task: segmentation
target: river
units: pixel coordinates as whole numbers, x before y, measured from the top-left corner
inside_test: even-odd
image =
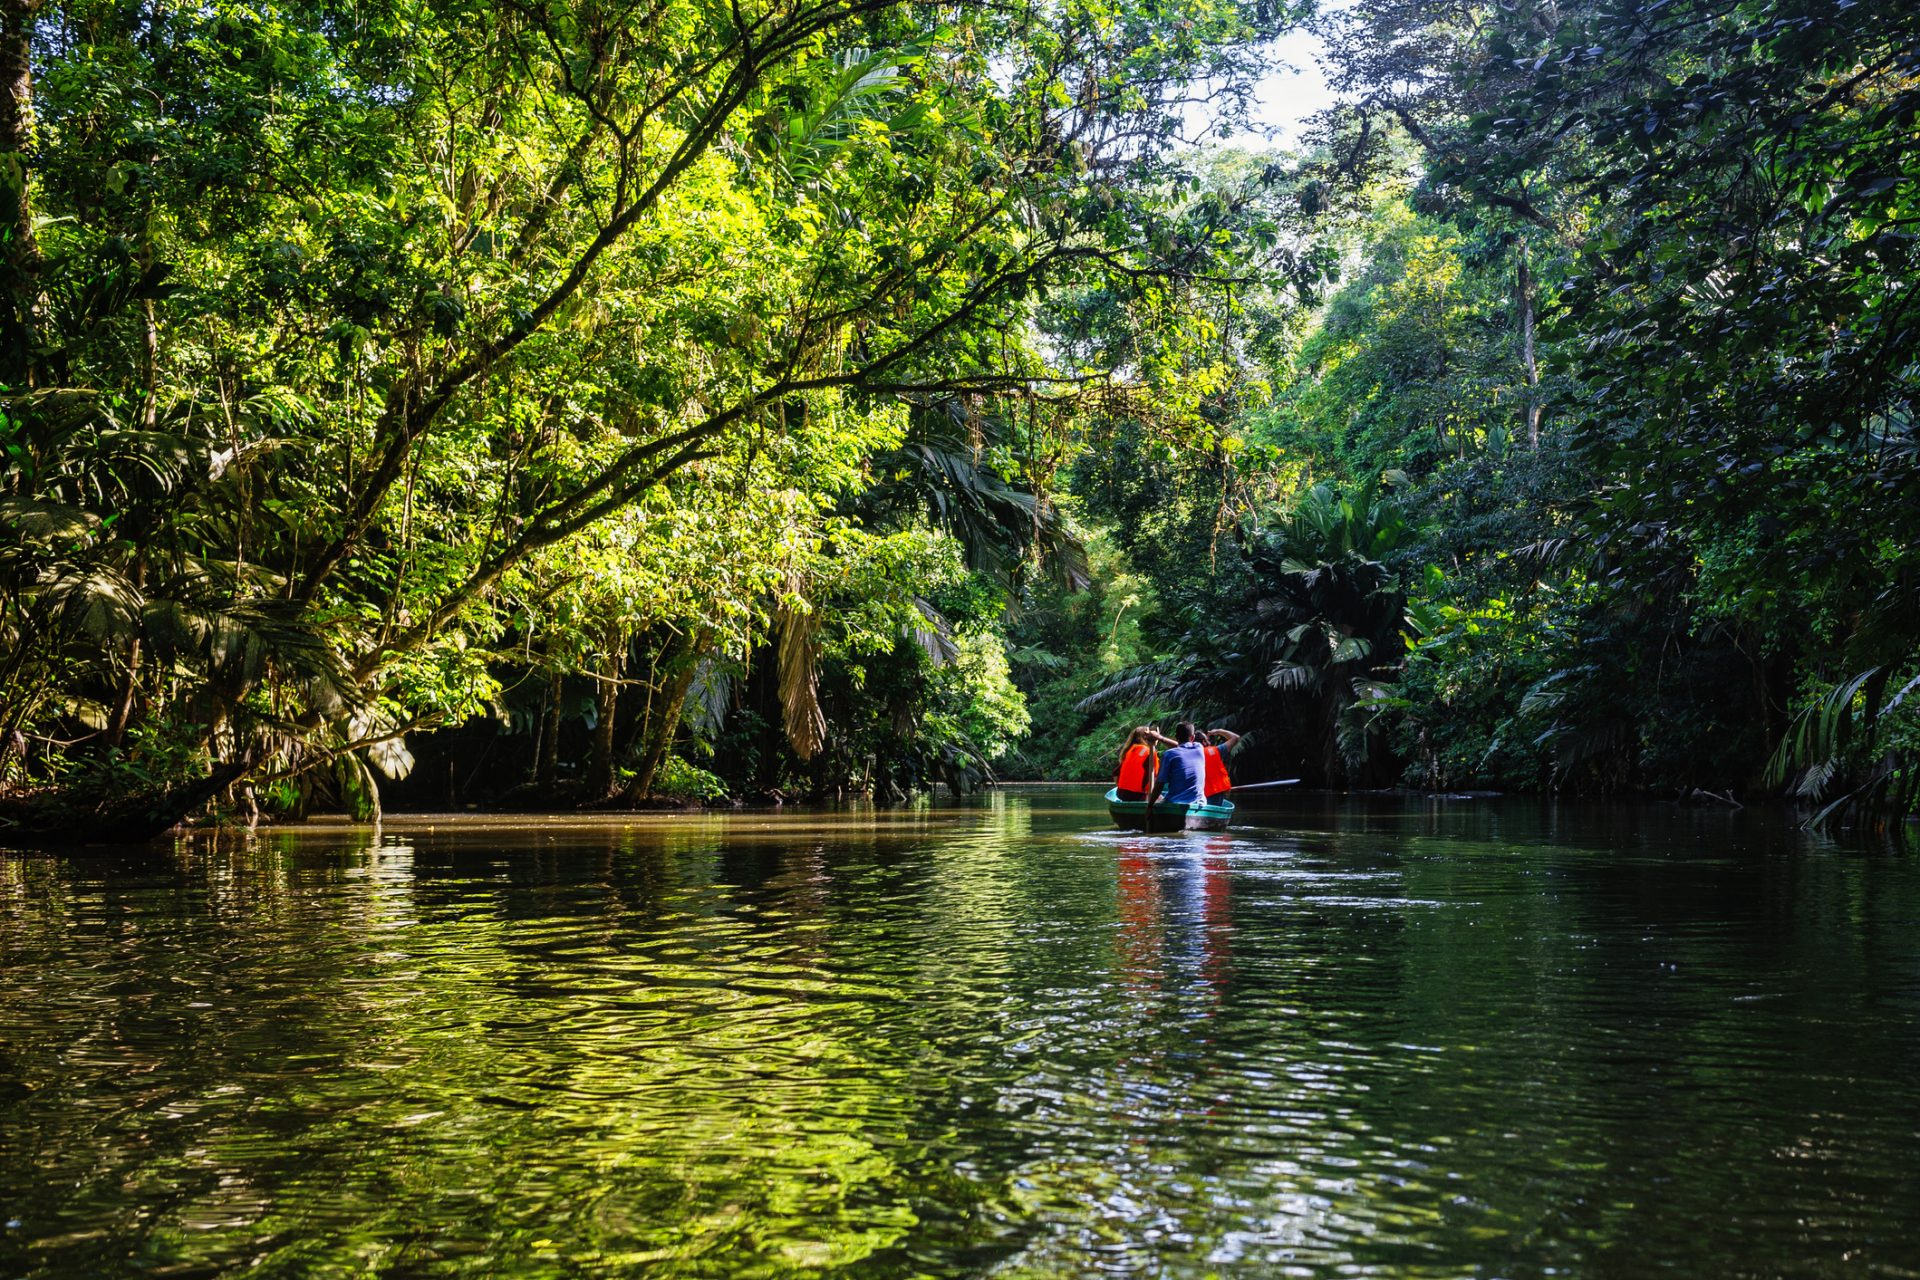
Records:
[[[1280,798],[1228,835],[1131,837],[1110,831],[1093,789],[1009,789],[975,801],[892,812],[691,814],[590,820],[430,818],[188,839],[142,851],[0,855],[0,1276],[1154,1276],[1607,1277],[1920,1276],[1920,859],[1811,841],[1769,816],[1664,807]]]

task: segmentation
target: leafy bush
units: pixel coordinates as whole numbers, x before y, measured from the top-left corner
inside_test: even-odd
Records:
[[[728,795],[728,789],[723,780],[713,773],[687,762],[678,755],[669,755],[661,761],[651,790],[655,796],[675,800],[705,803],[724,801]]]

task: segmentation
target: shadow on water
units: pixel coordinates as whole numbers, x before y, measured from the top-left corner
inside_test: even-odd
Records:
[[[314,827],[75,857],[0,855],[0,1275],[969,1275],[1912,1275],[1920,1260],[1920,875],[1913,860],[1816,842],[1763,815],[1663,808],[1290,796],[1243,807],[1245,830],[1158,836],[1111,832],[1093,790],[1014,789],[973,801],[900,810],[501,820],[421,815],[370,828]]]

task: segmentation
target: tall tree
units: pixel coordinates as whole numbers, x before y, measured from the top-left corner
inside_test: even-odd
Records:
[[[33,319],[37,306],[39,259],[31,196],[31,175],[36,149],[32,86],[32,36],[38,0],[7,0],[0,8],[0,236],[5,242],[0,267],[5,275],[0,316],[0,378],[13,384],[30,381],[36,340]]]
[[[135,11],[100,0],[66,0],[25,21],[50,148],[18,194],[53,219],[41,241],[45,333],[33,348],[41,394],[17,378],[8,411],[11,504],[0,514],[27,550],[13,561],[3,721],[81,738],[169,735],[208,759],[275,774],[388,739],[422,717],[466,714],[474,697],[435,675],[501,632],[500,595],[510,579],[684,473],[703,485],[817,486],[829,494],[899,421],[902,396],[1067,394],[1111,379],[1114,370],[1065,366],[1030,338],[1032,310],[1046,291],[1102,278],[1223,279],[1222,246],[1167,237],[1166,155],[1197,84],[1243,100],[1264,39],[1294,15],[1264,0],[949,8],[890,0],[681,1],[612,7],[558,0],[382,6],[312,3]]]

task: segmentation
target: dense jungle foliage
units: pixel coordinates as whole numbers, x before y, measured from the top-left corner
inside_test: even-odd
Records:
[[[1897,3],[1360,0],[1325,13],[1265,0],[1085,0],[946,6],[871,0],[297,4],[176,10],[91,0],[1,0],[6,469],[0,501],[0,817],[22,834],[139,833],[196,813],[455,805],[908,794],[1002,777],[1104,778],[1131,723],[1187,715],[1245,732],[1236,772],[1332,784],[1798,795],[1824,820],[1885,821],[1920,800],[1920,311],[1920,15]],[[1275,33],[1317,21],[1341,101],[1293,154],[1202,141],[1239,123]]]

